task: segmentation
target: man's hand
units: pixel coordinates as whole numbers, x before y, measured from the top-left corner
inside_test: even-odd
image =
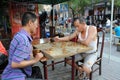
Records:
[[[36,62],[40,61],[43,56],[44,55],[40,52],[41,53],[36,53],[35,57],[34,55],[36,61],[38,61]]]
[[[48,60],[48,58],[44,57],[42,57],[40,61],[43,62]]]
[[[60,39],[57,35],[54,39],[55,42],[59,42],[60,40]]]

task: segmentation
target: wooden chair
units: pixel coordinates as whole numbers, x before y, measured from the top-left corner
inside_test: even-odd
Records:
[[[91,73],[90,74],[90,80],[92,80],[92,73],[93,73],[97,70],[99,70],[99,75],[101,75],[102,61],[103,51],[104,45],[105,31],[103,29],[99,28],[97,29],[98,35],[97,45],[98,57],[95,63],[93,64]],[[76,62],[78,64],[80,62],[84,63],[82,62],[85,60],[81,60]],[[78,72],[78,71],[77,69],[76,72],[76,76]],[[97,66],[94,68],[94,67],[96,64]],[[81,66],[83,65],[79,65],[77,66]],[[101,35],[101,37],[99,36]],[[100,32],[100,35],[99,34]]]

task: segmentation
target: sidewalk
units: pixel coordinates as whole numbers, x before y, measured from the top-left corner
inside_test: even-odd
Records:
[[[102,65],[102,74],[100,77],[97,70],[94,74],[93,72],[93,80],[120,80],[120,68],[119,70],[120,66],[120,52],[119,52],[116,50],[117,46],[113,45],[112,46],[111,55],[110,52],[110,45],[109,38],[109,34],[106,34],[105,40],[104,49]],[[60,63],[55,65],[55,69],[53,72],[51,67],[48,67],[48,74],[49,80],[71,80],[71,66],[67,65],[65,68],[64,63]],[[43,69],[41,63],[40,62],[40,66],[43,71]],[[75,80],[78,80],[78,78],[76,75]],[[49,64],[51,61],[48,61]]]
[[[109,56],[110,52],[110,44],[108,36],[105,38],[104,52],[103,54],[102,69],[102,74],[100,77],[97,70],[94,74],[93,72],[93,80],[120,80],[120,68],[119,70],[120,66],[120,52],[119,52],[115,49],[118,48],[114,45],[112,45],[111,56]],[[67,65],[65,68],[64,63],[60,63],[55,65],[55,69],[53,72],[51,67],[48,67],[48,74],[49,80],[71,80],[71,66]],[[43,70],[42,65],[41,63],[39,64],[42,70]],[[77,75],[75,78],[75,80],[79,80]],[[49,64],[51,61],[48,61]]]
[[[116,50],[117,46],[113,45],[112,44],[111,56],[109,56],[110,52],[110,45],[109,34],[107,34],[105,38],[104,50],[103,53],[104,51],[103,55],[102,68],[102,74],[100,77],[98,72],[97,70],[94,74],[93,72],[93,80],[120,80],[120,68],[119,70],[120,66],[120,52],[119,52]],[[48,76],[49,80],[71,80],[71,66],[67,65],[65,68],[64,63],[60,63],[55,65],[55,69],[53,72],[51,67],[52,66],[48,67]],[[39,65],[41,69],[43,75],[43,65],[40,63],[35,64],[38,65]],[[76,77],[75,75],[75,80],[79,80],[77,75]],[[48,64],[52,62],[50,61],[48,61]],[[34,79],[29,79],[32,80],[36,80]],[[58,59],[57,61],[59,61]]]

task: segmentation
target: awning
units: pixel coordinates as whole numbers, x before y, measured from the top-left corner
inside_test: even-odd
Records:
[[[58,4],[64,2],[69,1],[71,0],[11,0],[14,2],[24,2],[31,3],[44,4],[53,5]]]

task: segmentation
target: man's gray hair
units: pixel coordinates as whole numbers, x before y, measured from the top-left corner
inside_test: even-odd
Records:
[[[80,23],[86,23],[86,19],[85,18],[81,16],[82,17],[78,17],[74,18],[73,23],[78,20],[79,20]]]

